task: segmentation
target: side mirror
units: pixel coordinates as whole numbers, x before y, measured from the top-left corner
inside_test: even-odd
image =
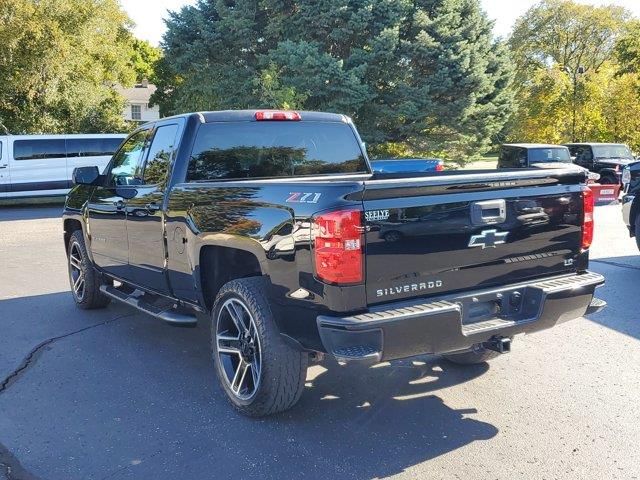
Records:
[[[94,185],[98,179],[100,175],[100,173],[97,166],[88,166],[86,167],[76,167],[72,174],[72,180],[73,184],[78,185]]]

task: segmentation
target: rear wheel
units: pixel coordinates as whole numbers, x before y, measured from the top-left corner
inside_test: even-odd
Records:
[[[224,285],[217,296],[212,313],[211,337],[213,358],[219,382],[232,405],[242,413],[251,416],[264,416],[289,409],[298,401],[303,391],[308,363],[308,354],[292,347],[283,340],[278,331],[269,305],[264,295],[265,281],[259,277],[234,280]]]
[[[637,244],[639,251],[640,249],[640,213],[636,216],[634,228],[636,244]]]
[[[68,246],[68,270],[71,289],[74,300],[78,307],[84,309],[90,309],[103,308],[109,303],[110,299],[101,293],[100,288],[102,281],[102,277],[94,268],[88,256],[83,236],[82,231],[78,230],[71,235]]]

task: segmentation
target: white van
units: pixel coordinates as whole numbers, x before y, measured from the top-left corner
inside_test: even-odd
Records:
[[[71,176],[75,167],[97,165],[101,172],[106,166],[122,141],[127,137],[123,134],[70,134],[68,135],[14,135],[0,136],[0,199],[28,197],[65,195],[71,187]]]

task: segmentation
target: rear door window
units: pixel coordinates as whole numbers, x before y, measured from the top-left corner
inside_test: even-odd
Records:
[[[16,140],[13,147],[15,160],[35,160],[59,158],[65,158],[66,156],[65,139],[34,139],[32,140]]]
[[[343,122],[297,122],[215,122],[201,125],[197,134],[188,168],[187,180],[191,181],[299,176],[325,174],[368,173],[368,168],[356,137],[350,126]]]
[[[149,148],[149,152],[143,174],[145,184],[164,184],[166,180],[175,146],[179,126],[175,124],[167,125],[161,126],[156,130]]]

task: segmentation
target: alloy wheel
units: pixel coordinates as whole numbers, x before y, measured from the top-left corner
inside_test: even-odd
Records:
[[[69,269],[70,281],[74,296],[79,303],[84,299],[85,293],[85,276],[82,264],[82,252],[79,243],[73,243],[70,249],[69,256]]]
[[[236,298],[226,300],[218,312],[216,335],[218,361],[227,385],[235,397],[244,400],[250,400],[255,394],[259,388],[262,360],[259,335],[253,317],[243,302]]]

